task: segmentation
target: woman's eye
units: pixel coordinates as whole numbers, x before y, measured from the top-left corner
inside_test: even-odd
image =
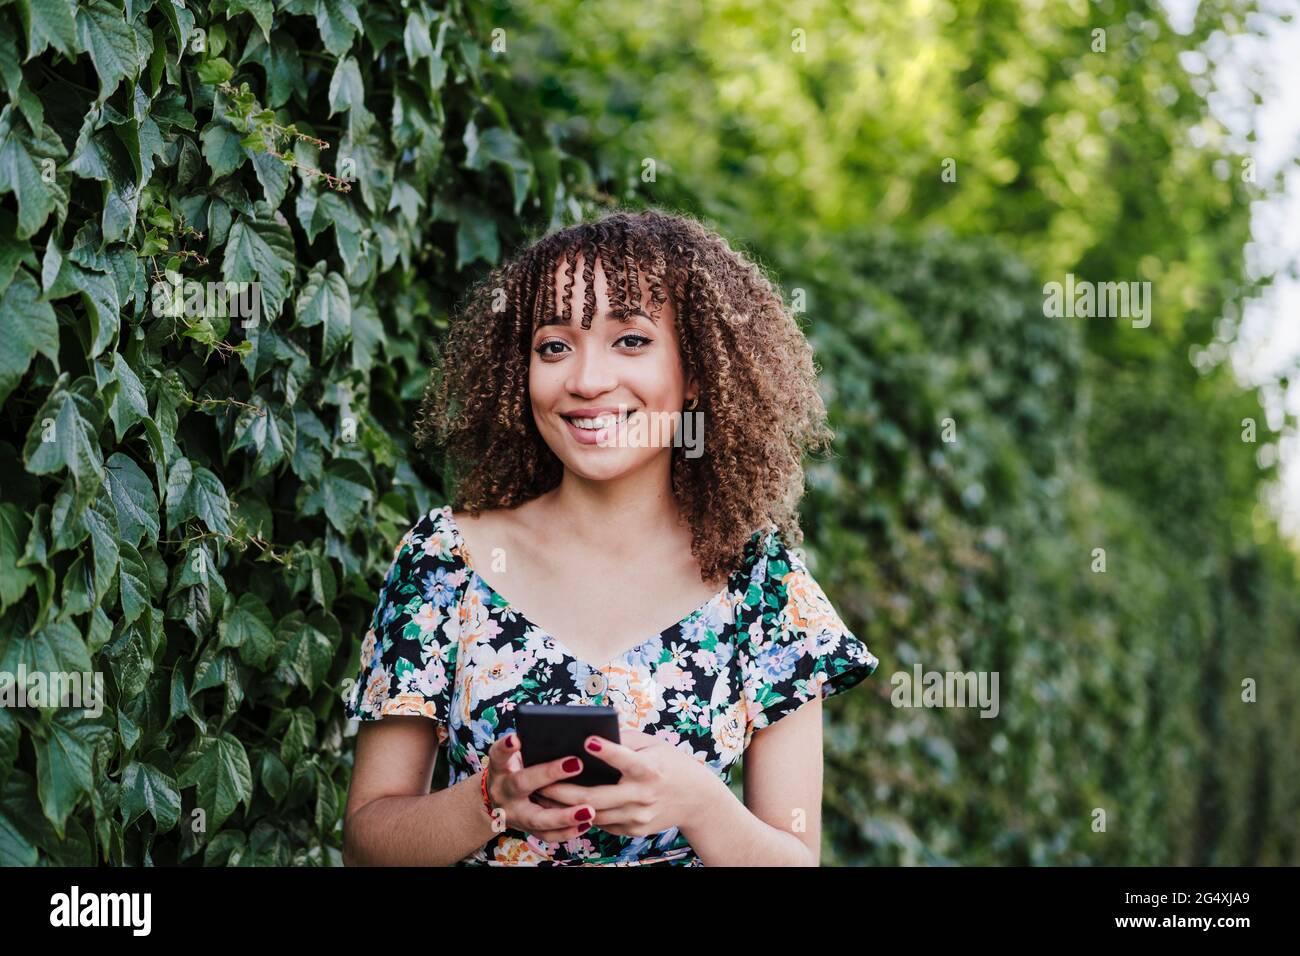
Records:
[[[538,354],[544,356],[554,356],[560,354],[560,349],[567,349],[567,343],[557,340],[542,343],[533,350]],[[645,336],[633,333],[629,333],[616,340],[616,344],[630,341],[628,348],[639,350],[644,348],[653,341]],[[559,349],[548,351],[551,346],[561,347]]]

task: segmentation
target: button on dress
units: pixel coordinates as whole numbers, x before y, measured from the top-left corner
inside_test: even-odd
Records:
[[[754,734],[820,695],[822,699],[855,686],[875,671],[879,661],[844,624],[798,555],[787,548],[777,528],[754,532],[723,589],[675,624],[599,667],[580,660],[557,638],[532,623],[480,577],[470,564],[468,550],[448,504],[423,516],[400,540],[361,648],[360,677],[345,708],[348,718],[373,721],[391,715],[421,715],[436,721],[438,743],[449,763],[449,786],[479,772],[493,741],[515,730],[515,711],[519,704],[611,705],[618,712],[620,730],[634,730],[662,739],[704,763],[726,783]],[[507,828],[456,865],[703,865],[678,827],[642,837],[619,836],[594,826],[565,843],[546,842],[527,832]]]

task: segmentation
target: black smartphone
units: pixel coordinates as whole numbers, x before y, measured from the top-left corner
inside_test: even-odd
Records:
[[[565,778],[562,782],[593,786],[618,783],[622,773],[584,749],[587,736],[595,735],[616,742],[620,741],[617,710],[609,706],[520,704],[515,710],[518,734],[524,766],[530,766],[570,756],[579,756],[584,766],[577,776]]]

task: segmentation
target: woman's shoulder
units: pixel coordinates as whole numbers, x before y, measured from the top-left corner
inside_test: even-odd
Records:
[[[398,542],[394,550],[394,567],[412,570],[437,570],[444,573],[454,572],[466,567],[464,544],[454,519],[450,504],[433,507],[419,517]]]

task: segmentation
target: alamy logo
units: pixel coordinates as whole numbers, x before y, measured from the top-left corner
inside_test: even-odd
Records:
[[[134,936],[148,936],[151,928],[151,894],[147,892],[119,893],[91,893],[81,894],[77,885],[72,885],[70,894],[58,893],[51,897],[50,925],[57,927],[132,927]]]
[[[1043,316],[1054,318],[1067,317],[1129,318],[1133,328],[1147,328],[1151,321],[1151,283],[1132,281],[1094,283],[1086,280],[1076,281],[1072,273],[1068,273],[1064,284],[1057,282],[1047,282],[1043,288],[1044,299]]]
[[[26,671],[25,662],[20,662],[17,674],[7,671],[0,671],[0,707],[74,708],[83,709],[94,719],[103,713],[104,695],[104,672],[62,672]]]
[[[919,662],[914,665],[914,672],[898,671],[891,676],[891,684],[895,687],[890,699],[894,707],[959,708],[981,706],[980,718],[995,718],[1000,710],[998,686],[1000,672],[923,672]]]

